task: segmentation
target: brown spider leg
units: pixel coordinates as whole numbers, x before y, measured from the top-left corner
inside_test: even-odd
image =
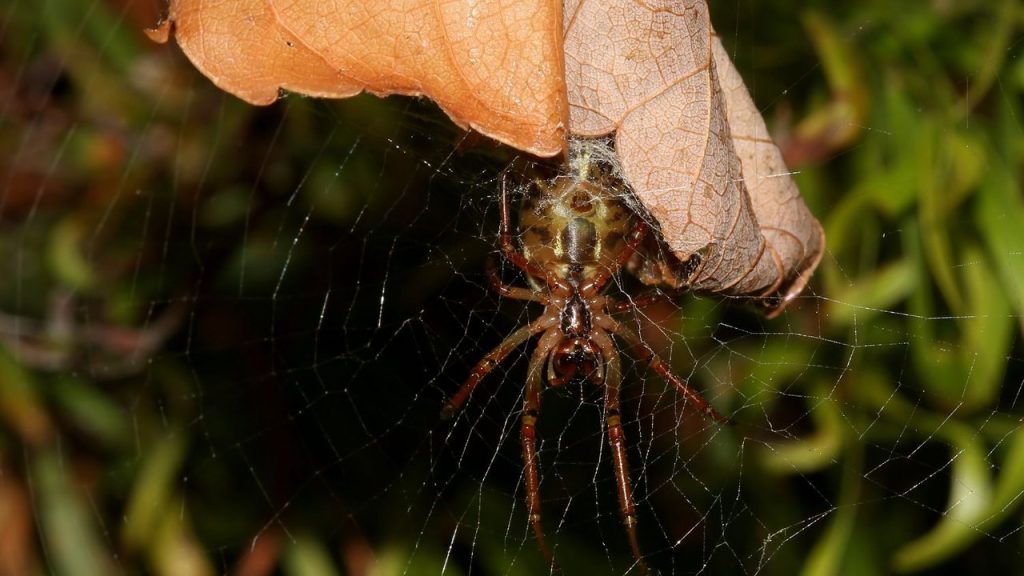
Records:
[[[503,297],[511,299],[531,301],[546,304],[550,301],[543,292],[536,292],[524,287],[513,286],[503,283],[497,269],[496,259],[493,255],[487,258],[486,267],[486,272],[491,286],[493,290]]]
[[[463,385],[446,403],[442,409],[441,417],[446,420],[451,418],[462,406],[482,379],[486,376],[505,359],[514,350],[531,337],[558,324],[558,318],[544,315],[529,324],[518,329],[507,337],[478,362]]]
[[[544,365],[551,352],[563,338],[559,329],[553,327],[541,337],[529,363],[524,398],[524,406],[521,418],[521,440],[525,480],[527,509],[529,521],[540,549],[550,566],[555,567],[553,556],[546,543],[541,523],[541,506],[539,492],[539,484],[538,461],[536,449],[536,421],[539,416],[541,383]]]
[[[703,398],[699,392],[689,387],[685,381],[674,373],[667,365],[648,345],[643,342],[637,333],[608,316],[600,315],[595,315],[594,320],[595,324],[622,338],[631,348],[635,348],[641,359],[645,362],[663,379],[674,386],[688,401],[693,403],[697,409],[707,416],[722,424],[731,424],[731,421],[722,416]]]
[[[613,274],[622,268],[636,252],[647,233],[649,227],[641,218],[630,232],[625,246],[612,266],[600,270],[589,280],[579,287],[579,291],[585,299],[594,295],[606,284]]]
[[[643,560],[638,542],[636,513],[632,495],[632,486],[630,476],[630,470],[621,421],[620,396],[621,372],[621,358],[611,339],[605,331],[600,328],[594,328],[591,337],[596,343],[605,359],[606,377],[604,382],[605,394],[605,410],[609,443],[611,449],[620,510],[633,556],[641,574],[648,575],[648,570]]]
[[[663,293],[659,291],[651,291],[640,295],[627,301],[609,300],[609,304],[608,308],[610,312],[615,313],[622,312],[634,309],[641,309],[657,302],[664,297]]]
[[[570,287],[565,281],[549,274],[544,268],[529,260],[516,248],[511,230],[511,220],[507,192],[507,177],[503,175],[501,190],[501,217],[499,231],[501,247],[506,258],[526,274],[535,278],[542,279],[556,292],[563,295],[570,293]]]

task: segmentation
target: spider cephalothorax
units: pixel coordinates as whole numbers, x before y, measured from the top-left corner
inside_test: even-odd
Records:
[[[463,405],[478,383],[525,341],[539,334],[538,344],[529,361],[521,422],[521,436],[529,520],[542,551],[550,558],[541,525],[535,425],[539,414],[542,381],[555,388],[573,379],[586,380],[604,388],[604,407],[621,511],[634,556],[641,571],[646,572],[637,541],[636,522],[624,437],[620,420],[621,357],[611,335],[615,335],[702,412],[722,422],[722,417],[679,377],[644,343],[636,332],[614,319],[612,314],[650,303],[653,299],[645,296],[621,303],[603,294],[610,280],[633,258],[649,230],[645,222],[625,203],[625,186],[610,173],[607,165],[592,157],[601,143],[576,142],[568,173],[532,183],[519,212],[519,248],[512,230],[507,188],[502,182],[500,242],[504,257],[525,274],[530,288],[507,285],[500,279],[494,258],[488,260],[487,272],[492,288],[504,297],[544,304],[544,312],[527,325],[519,328],[476,364],[465,384],[448,401],[442,414],[450,416]]]

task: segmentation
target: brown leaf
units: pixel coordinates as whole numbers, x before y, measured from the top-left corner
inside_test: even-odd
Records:
[[[688,283],[695,290],[764,297],[775,313],[800,291],[819,260],[824,245],[820,226],[804,205],[740,79],[712,30],[704,0],[669,0],[641,3],[628,0],[571,0],[566,3],[565,22],[566,79],[572,133],[595,137],[615,132],[616,149],[627,181],[660,227],[666,242],[681,262],[699,258],[699,264],[686,279],[663,279],[670,284]]]
[[[824,249],[824,233],[820,224],[807,208],[784,162],[781,152],[770,136],[762,116],[755,106],[742,80],[725,51],[716,34],[713,41],[713,53],[728,111],[728,123],[732,131],[733,145],[740,159],[744,180],[751,199],[754,211],[769,248],[776,254],[781,265],[780,273],[784,280],[778,291],[782,301],[777,311],[801,292],[821,259]]]
[[[624,177],[656,222],[675,257],[692,266],[664,268],[687,270],[686,278],[663,274],[660,282],[707,292],[757,296],[775,313],[804,288],[825,247],[822,230],[803,202],[742,81],[712,29],[705,0],[565,0],[563,12],[558,0],[512,0],[501,3],[438,2],[434,0],[390,0],[371,3],[355,0],[171,0],[170,16],[179,43],[196,65],[219,86],[253,103],[273,102],[281,88],[318,96],[346,97],[365,90],[382,95],[396,93],[430,96],[453,120],[527,152],[551,156],[565,148],[566,125],[573,136],[595,137],[613,134]],[[557,24],[561,15],[565,38]]]
[[[195,66],[220,87],[254,104],[268,104],[276,99],[281,88],[307,95],[344,98],[365,90],[379,95],[402,94],[431,97],[461,127],[472,128],[506,144],[544,157],[560,153],[565,147],[565,105],[561,55],[560,4],[557,0],[526,0],[470,3],[418,0],[171,0],[168,17],[179,45]]]

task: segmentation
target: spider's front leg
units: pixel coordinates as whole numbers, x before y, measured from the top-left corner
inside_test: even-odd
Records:
[[[503,176],[501,188],[501,218],[499,228],[500,244],[505,257],[526,274],[535,278],[544,280],[550,287],[560,293],[565,294],[570,291],[569,285],[563,280],[547,273],[545,269],[534,262],[529,261],[526,257],[515,245],[513,238],[507,188],[507,176]]]
[[[501,296],[510,299],[530,301],[546,304],[550,301],[544,292],[536,292],[525,287],[513,286],[506,284],[501,280],[497,267],[496,258],[492,255],[488,257],[486,264],[486,273],[490,284],[493,290]]]

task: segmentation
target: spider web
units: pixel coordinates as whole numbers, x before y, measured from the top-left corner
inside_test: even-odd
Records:
[[[217,91],[173,49],[149,45],[136,31],[155,20],[148,2],[17,1],[0,9],[0,142],[0,264],[0,509],[15,510],[0,522],[0,573],[57,573],[548,574],[528,523],[518,426],[530,343],[521,347],[488,376],[453,420],[442,421],[439,410],[481,357],[541,309],[494,295],[482,270],[497,249],[498,187],[516,153],[455,130],[429,102],[365,97],[330,103],[290,95],[271,107],[255,109]],[[624,349],[623,419],[644,560],[660,574],[872,574],[899,571],[1011,572],[1023,566],[1020,500],[1024,491],[1021,328],[1020,169],[1021,31],[1005,24],[963,58],[944,44],[961,25],[983,40],[1003,8],[913,6],[897,20],[880,2],[829,8],[829,15],[794,12],[791,6],[740,1],[714,7],[717,26],[784,147],[801,161],[797,181],[828,233],[829,250],[812,286],[778,319],[767,321],[741,300],[675,295],[620,318],[735,425],[709,422]],[[577,383],[543,391],[538,431],[543,527],[564,573],[637,574],[622,525],[599,388]],[[833,116],[837,99],[857,110],[857,96],[870,100],[869,113]],[[858,75],[864,84],[841,99],[842,72]],[[610,290],[636,296],[642,287],[624,276]],[[506,282],[528,285],[512,265],[501,265]],[[804,117],[834,122],[815,133]],[[843,44],[868,48],[858,61]]]

